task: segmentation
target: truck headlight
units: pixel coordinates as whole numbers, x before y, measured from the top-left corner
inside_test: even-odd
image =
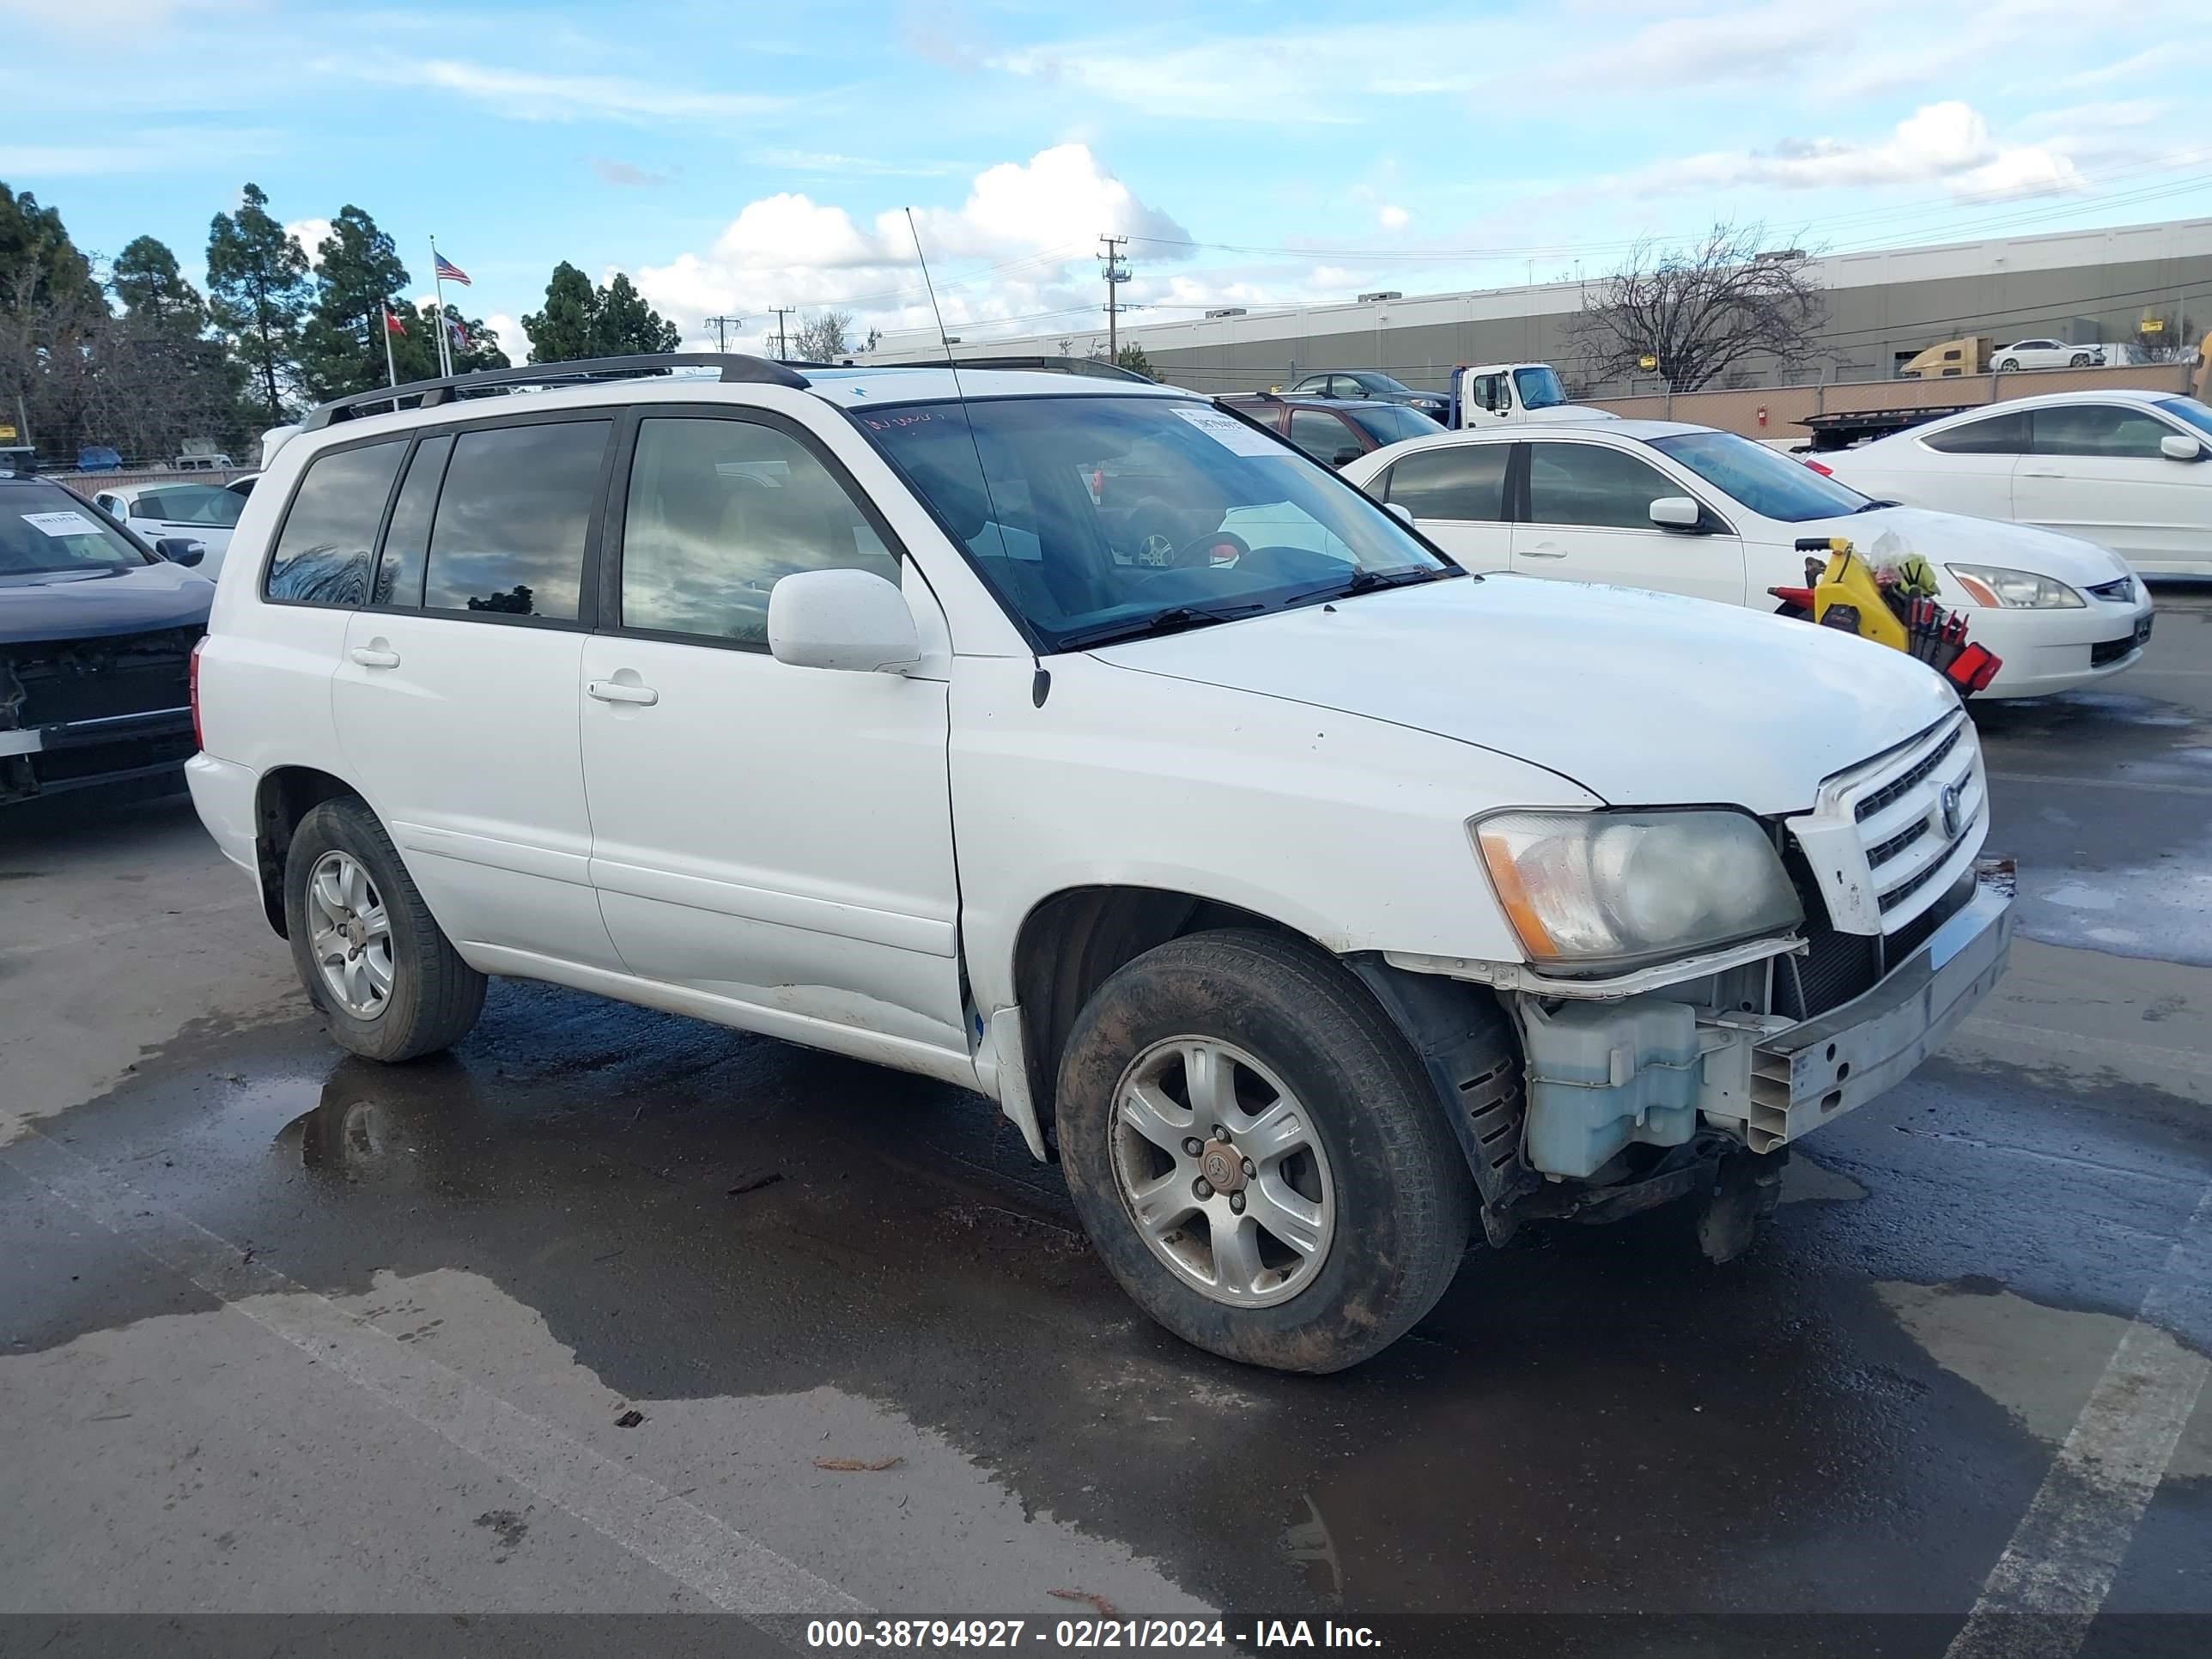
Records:
[[[1750,816],[1729,810],[1668,811],[1507,811],[1471,821],[1470,831],[1503,906],[1531,963],[1574,971],[1637,966],[1787,929],[1802,921],[1802,908],[1766,831]]]
[[[2034,574],[2005,568],[1951,564],[1947,567],[1979,605],[1997,608],[2081,608],[2087,603],[2078,592],[2064,583]]]

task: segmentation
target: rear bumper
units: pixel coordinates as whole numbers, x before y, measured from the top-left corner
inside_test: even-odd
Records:
[[[184,764],[195,750],[190,708],[182,707],[0,731],[0,804],[174,772]]]
[[[224,856],[260,884],[257,847],[256,799],[259,776],[251,769],[203,753],[194,755],[185,765],[185,778],[198,816]]]

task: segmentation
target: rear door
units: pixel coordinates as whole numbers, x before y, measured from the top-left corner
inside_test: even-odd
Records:
[[[1732,531],[1693,533],[1661,529],[1650,520],[1650,504],[1661,497],[1699,495],[1629,449],[1601,443],[1543,438],[1528,443],[1524,521],[1512,529],[1511,568],[1517,574],[1642,588],[1735,605],[1746,603],[1746,574],[1742,543]]]
[[[412,447],[365,604],[353,615],[333,684],[333,710],[346,762],[382,818],[439,922],[459,941],[511,952],[501,970],[529,973],[532,957],[611,969],[618,965],[589,877],[591,835],[580,750],[579,684],[584,642],[595,611],[586,574],[611,457],[613,419],[570,411],[467,425],[425,435]]]
[[[2014,518],[2082,538],[2108,547],[2140,568],[2154,572],[2212,557],[2212,477],[2203,461],[2177,461],[2163,455],[2161,441],[2182,430],[2139,404],[2070,403],[2032,410],[2032,442],[2014,473]]]
[[[1504,571],[1510,568],[1512,527],[1508,515],[1508,481],[1517,446],[1509,441],[1471,442],[1444,443],[1407,453],[1367,488],[1379,500],[1407,508],[1423,532],[1468,570]]]

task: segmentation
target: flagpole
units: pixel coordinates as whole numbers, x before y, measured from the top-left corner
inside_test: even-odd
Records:
[[[382,318],[384,341],[387,360],[387,385],[393,387],[397,386],[396,365],[392,341],[392,321],[387,301],[380,301],[380,307]]]
[[[446,314],[434,234],[428,239],[433,255],[434,288],[436,295],[439,355],[442,375],[450,379],[453,373],[445,330]]]

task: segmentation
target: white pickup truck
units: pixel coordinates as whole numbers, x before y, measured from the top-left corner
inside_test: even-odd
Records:
[[[1547,1219],[1603,1220],[1688,1199],[1717,1259],[1745,1247],[1793,1142],[1899,1083],[1988,990],[2007,956],[2008,897],[1975,873],[1989,811],[1976,731],[1946,682],[1903,655],[1833,630],[1667,595],[1469,574],[1398,517],[1261,425],[1188,393],[1087,378],[921,368],[806,370],[733,356],[637,358],[500,371],[344,399],[312,413],[246,502],[193,670],[198,811],[279,934],[337,1044],[390,1063],[462,1042],[495,974],[545,981],[926,1074],[992,1098],[1038,1158],[1056,1158],[1099,1255],[1137,1304],[1188,1341],[1243,1361],[1317,1372],[1353,1364],[1403,1334],[1443,1293],[1469,1241]],[[1150,480],[1144,518],[1090,480],[1133,454]]]
[[[1547,422],[1584,422],[1619,418],[1607,410],[1570,403],[1555,369],[1544,362],[1503,362],[1458,366],[1453,372],[1448,415],[1443,424],[1454,428],[1485,428],[1500,425]]]

